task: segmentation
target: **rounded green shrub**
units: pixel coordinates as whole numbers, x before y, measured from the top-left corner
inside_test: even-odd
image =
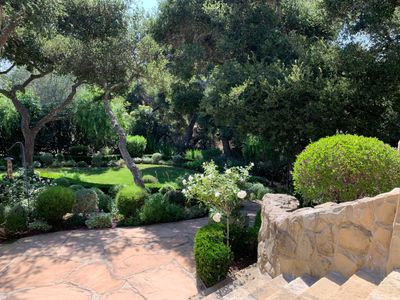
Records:
[[[303,152],[299,154],[294,165],[293,176],[295,191],[302,196],[305,205],[318,204],[328,202],[342,202],[355,200],[362,197],[376,195],[383,192],[387,192],[400,185],[400,157],[397,151],[375,138],[344,134],[339,134],[334,136],[323,138],[316,142],[309,145]]]
[[[50,231],[52,228],[52,226],[47,223],[47,222],[39,220],[36,220],[28,224],[28,226],[29,230],[45,232]]]
[[[73,159],[65,161],[62,163],[64,167],[69,167],[73,168],[76,167],[76,163]]]
[[[127,139],[127,148],[129,152],[132,157],[140,157],[144,154],[145,148],[146,150],[147,141],[145,137],[136,135],[137,136],[128,136]]]
[[[70,189],[65,187],[55,186],[47,189],[40,193],[36,201],[36,212],[38,217],[46,221],[50,224],[53,225],[57,224],[62,221],[64,215],[71,212],[74,205],[75,199],[74,191]]]
[[[104,193],[103,191],[98,188],[92,188],[96,193],[98,197],[98,206],[99,210],[104,212],[106,213],[110,213],[112,210],[113,203],[113,199],[109,196]]]
[[[253,185],[252,183],[248,189],[248,190],[250,197],[251,200],[262,200],[265,194],[270,193],[271,193],[271,190],[260,183],[254,183]]]
[[[80,189],[75,192],[75,202],[74,207],[73,209],[74,213],[78,213],[87,214],[92,213],[98,211],[98,204],[99,200],[96,192],[92,189]]]
[[[195,236],[194,247],[194,254],[197,274],[207,287],[209,287],[221,281],[226,278],[231,263],[233,258],[233,254],[230,248],[225,244],[225,228],[219,224],[213,224],[202,227],[198,230]]]
[[[51,153],[43,152],[39,154],[41,155],[40,156],[39,158],[42,163],[46,166],[50,166],[54,161],[54,158],[52,154]]]
[[[70,184],[69,180],[63,177],[61,177],[56,179],[55,178],[54,182],[56,185],[66,187],[70,186]]]
[[[82,145],[74,145],[76,146],[71,146],[69,149],[70,154],[74,156],[86,156],[88,154],[89,150],[88,146]]]
[[[14,206],[7,210],[6,209],[4,227],[7,235],[14,235],[27,229],[27,223],[28,217],[26,209],[25,209],[22,205],[18,204]]]
[[[167,222],[172,222],[184,219],[184,212],[183,208],[177,205],[166,200],[162,194],[153,194],[144,204],[140,210],[139,216],[141,221],[146,224],[160,223]]]
[[[157,164],[161,162],[160,161],[162,160],[162,154],[160,153],[154,153],[152,156],[152,162],[153,164]]]
[[[155,176],[149,175],[144,175],[142,178],[143,182],[146,183],[150,184],[153,183],[157,183],[159,182],[157,178]]]
[[[138,211],[143,205],[148,196],[147,192],[143,189],[137,186],[128,186],[121,189],[118,193],[116,199],[118,209],[120,213],[126,217],[132,217],[136,215]]]
[[[181,191],[177,190],[173,190],[166,192],[164,196],[166,200],[172,203],[174,203],[181,206],[185,206],[187,200],[185,196]]]
[[[56,153],[55,155],[55,159],[60,162],[64,161],[64,155],[61,153]]]

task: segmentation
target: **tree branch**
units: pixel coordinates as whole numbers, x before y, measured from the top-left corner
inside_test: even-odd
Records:
[[[20,84],[13,86],[12,91],[12,93],[16,93],[15,94],[19,91],[24,92],[25,88],[33,81],[46,75],[50,73],[52,71],[50,70],[37,74],[31,74],[27,80],[21,84]]]
[[[82,81],[78,81],[72,85],[71,91],[64,101],[59,104],[55,107],[47,114],[39,120],[33,128],[32,130],[35,132],[39,132],[47,123],[52,121],[56,115],[72,102],[75,95],[79,86],[82,85]]]
[[[9,22],[9,24],[4,27],[0,34],[0,49],[2,49],[5,45],[7,42],[10,35],[14,32],[16,28],[20,23],[23,19],[23,13],[19,13],[14,19]]]
[[[15,66],[15,63],[10,66],[10,67],[3,71],[0,71],[0,75],[2,75],[6,74],[12,70]]]

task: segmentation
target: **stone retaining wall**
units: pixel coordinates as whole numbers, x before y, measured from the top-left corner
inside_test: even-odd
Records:
[[[370,198],[340,204],[328,203],[312,208],[296,209],[299,203],[296,198],[288,195],[278,194],[268,194],[264,196],[262,208],[262,226],[259,233],[258,256],[258,266],[263,273],[267,273],[274,277],[284,273],[300,276],[306,273],[319,278],[331,271],[336,271],[346,276],[350,276],[362,268],[367,268],[383,276],[387,274],[392,270],[400,267],[400,189],[394,189],[393,191]]]

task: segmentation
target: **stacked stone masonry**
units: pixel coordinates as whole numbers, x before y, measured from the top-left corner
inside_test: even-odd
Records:
[[[273,277],[283,274],[290,274],[296,276],[307,274],[320,278],[332,271],[338,272],[347,277],[364,268],[382,276],[389,274],[393,269],[400,268],[400,188],[372,198],[366,198],[355,201],[340,204],[328,203],[312,208],[297,209],[299,204],[298,200],[292,196],[280,194],[268,194],[263,198],[262,215],[262,226],[259,234],[258,257],[258,266],[262,273],[267,273]]]

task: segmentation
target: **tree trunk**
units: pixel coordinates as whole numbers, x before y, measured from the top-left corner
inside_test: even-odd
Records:
[[[23,159],[25,159],[25,166],[23,165],[26,168],[28,173],[32,172],[33,168],[33,162],[34,150],[36,134],[31,130],[27,131],[23,129],[24,143],[24,155]],[[22,163],[24,164],[24,160]]]
[[[221,139],[223,147],[223,152],[225,156],[230,157],[232,156],[232,151],[230,145],[229,139],[227,137],[223,136],[222,135]]]
[[[128,168],[132,174],[135,184],[143,188],[145,187],[143,180],[141,179],[141,175],[140,171],[134,162],[132,158],[127,149],[126,135],[123,129],[118,122],[118,121],[111,108],[107,94],[106,94],[103,99],[104,106],[107,113],[111,121],[114,132],[118,135],[119,138],[118,145],[121,155],[125,162]]]
[[[197,119],[197,115],[195,114],[193,114],[190,120],[190,122],[186,130],[184,138],[184,148],[186,149],[190,147],[190,143],[192,139],[193,135],[194,127],[196,123]]]

